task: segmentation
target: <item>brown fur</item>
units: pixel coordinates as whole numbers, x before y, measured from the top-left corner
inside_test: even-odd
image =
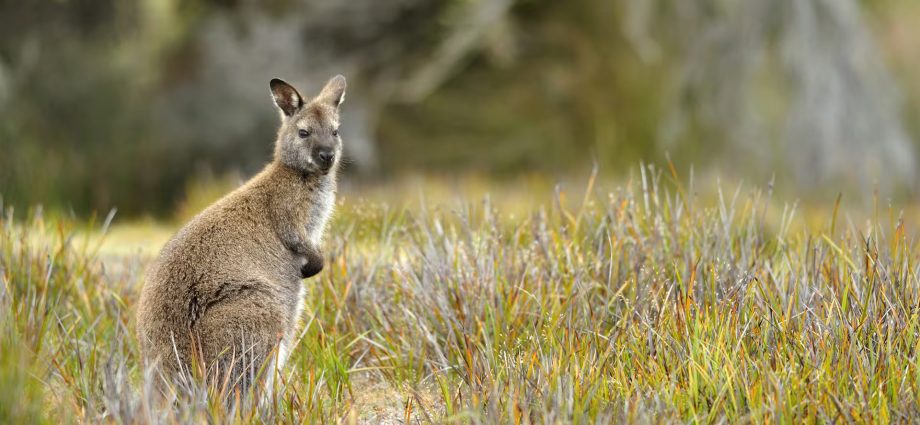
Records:
[[[303,301],[302,278],[314,275],[322,269],[323,259],[319,247],[326,222],[330,215],[336,187],[336,174],[341,153],[341,141],[337,134],[339,106],[344,96],[345,80],[340,76],[332,79],[317,98],[307,104],[294,88],[279,80],[272,80],[272,92],[282,117],[273,161],[247,183],[207,208],[182,228],[164,247],[149,269],[140,298],[137,325],[142,356],[148,363],[156,361],[169,378],[189,369],[195,359],[201,362],[210,378],[228,379],[236,387],[248,387],[255,373],[267,361],[277,357],[282,363],[291,348]],[[325,169],[317,154],[323,149],[336,155]],[[304,138],[302,130],[309,130],[309,136]]]

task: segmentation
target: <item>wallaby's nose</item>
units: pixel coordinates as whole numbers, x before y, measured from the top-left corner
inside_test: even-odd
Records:
[[[334,160],[335,156],[334,150],[326,148],[321,148],[316,150],[315,155],[316,160],[319,164],[325,168],[327,168],[331,166]]]

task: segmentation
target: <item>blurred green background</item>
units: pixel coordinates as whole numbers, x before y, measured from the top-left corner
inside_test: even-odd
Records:
[[[198,182],[230,175],[249,176],[269,160],[278,117],[268,93],[268,79],[282,76],[306,93],[315,93],[333,73],[349,77],[343,132],[349,162],[343,176],[346,186],[393,181],[408,175],[469,176],[499,181],[581,175],[598,163],[602,174],[615,178],[641,162],[672,162],[681,173],[713,174],[765,184],[775,175],[777,185],[797,197],[828,196],[844,191],[862,196],[878,192],[910,200],[915,199],[920,123],[920,2],[909,0],[582,0],[566,1],[508,0],[275,0],[271,1],[83,0],[0,0],[0,191],[6,204],[44,206],[81,215],[117,207],[121,216],[164,216],[175,212]]]

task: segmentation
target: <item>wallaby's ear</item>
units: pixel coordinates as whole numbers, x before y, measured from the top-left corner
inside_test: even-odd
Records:
[[[304,101],[302,97],[294,87],[280,79],[274,77],[270,82],[271,93],[277,106],[285,116],[290,117],[300,109],[304,105]]]
[[[340,75],[337,75],[329,80],[321,92],[318,97],[319,100],[327,103],[335,107],[340,106],[344,101],[346,85],[346,80],[344,76]]]

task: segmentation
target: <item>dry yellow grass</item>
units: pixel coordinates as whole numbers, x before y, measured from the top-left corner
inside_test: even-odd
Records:
[[[648,168],[638,176],[618,188],[591,181],[577,190],[534,188],[507,197],[495,195],[458,202],[451,188],[444,197],[425,189],[426,201],[410,196],[345,193],[326,247],[330,263],[318,279],[309,280],[304,332],[271,402],[228,411],[213,390],[192,385],[161,399],[150,390],[152,377],[138,363],[131,322],[145,260],[176,226],[155,224],[115,225],[99,240],[99,225],[23,216],[3,218],[0,245],[0,422],[266,422],[415,423],[804,422],[908,422],[920,414],[920,369],[916,363],[920,340],[920,285],[916,223],[899,219],[902,209],[886,206],[848,207],[835,204],[795,207],[755,188],[703,191]]]

